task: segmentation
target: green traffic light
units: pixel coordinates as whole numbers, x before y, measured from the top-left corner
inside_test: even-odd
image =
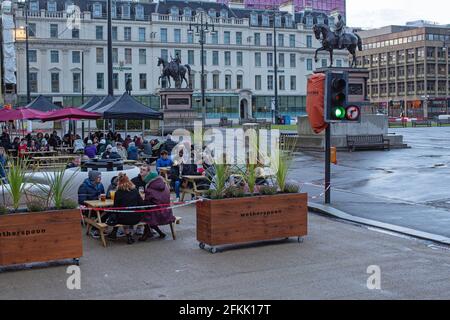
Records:
[[[344,119],[345,117],[345,109],[342,107],[336,107],[334,110],[334,115],[336,119]]]

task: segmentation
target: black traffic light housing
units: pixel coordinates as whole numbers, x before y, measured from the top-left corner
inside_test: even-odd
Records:
[[[325,95],[325,109],[324,116],[326,122],[360,122],[360,107],[352,104],[348,104],[349,83],[348,79],[349,79],[347,71],[330,70],[326,72]]]

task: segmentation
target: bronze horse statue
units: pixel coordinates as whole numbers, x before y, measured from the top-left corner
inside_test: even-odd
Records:
[[[168,62],[161,57],[158,58],[158,62],[157,66],[163,66],[162,73],[158,80],[159,85],[161,79],[166,78],[169,84],[169,88],[171,87],[171,83],[170,78],[172,78],[175,82],[175,87],[180,89],[184,79],[188,88],[190,87],[189,81],[186,77],[187,73],[189,78],[191,72],[191,68],[188,64],[182,65],[179,64],[175,61]]]
[[[335,33],[331,31],[330,27],[325,24],[314,24],[313,29],[314,33],[317,40],[322,39],[322,47],[317,49],[315,53],[315,61],[318,62],[317,54],[321,51],[329,51],[330,57],[330,67],[334,66],[333,65],[333,49],[339,49],[339,40]],[[357,63],[356,50],[362,51],[362,41],[359,35],[355,33],[343,33],[342,38],[343,49],[347,49],[353,57],[352,64],[351,62],[350,67],[356,67]]]

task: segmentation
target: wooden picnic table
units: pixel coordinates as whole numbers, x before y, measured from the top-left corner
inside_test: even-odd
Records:
[[[105,236],[104,232],[109,226],[101,221],[102,216],[105,214],[105,211],[99,210],[89,210],[88,216],[83,216],[84,221],[87,225],[87,230],[86,234],[88,235],[92,227],[97,228],[99,231],[103,246],[106,247],[107,245]],[[92,209],[105,209],[110,208],[114,206],[114,201],[110,199],[106,199],[105,201],[95,200],[85,201],[86,207]],[[181,217],[175,217],[175,222],[170,224],[171,231],[173,240],[176,240],[176,236],[174,224],[181,224]],[[136,225],[139,226],[144,226],[146,223],[142,222]],[[123,225],[117,225],[114,227],[123,227]]]
[[[186,194],[190,194],[196,196],[196,197],[204,195],[208,190],[199,190],[197,184],[198,182],[207,180],[209,179],[205,176],[201,175],[185,175],[181,176],[181,179],[187,181],[187,182],[192,184],[192,188],[186,187],[188,188],[181,188],[182,195],[181,196],[181,201],[184,201],[184,198]]]
[[[169,175],[171,168],[172,167],[160,167],[159,170],[159,175],[161,175],[169,188],[170,191],[170,184],[171,180],[169,179]]]
[[[56,147],[55,150],[61,153],[73,153],[74,149],[74,147]]]
[[[57,153],[57,151],[28,151],[21,154],[32,157],[42,155],[40,156],[51,155],[56,155]]]

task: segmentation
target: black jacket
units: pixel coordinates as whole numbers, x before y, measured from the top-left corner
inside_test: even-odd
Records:
[[[145,188],[146,184],[145,182],[139,174],[138,176],[132,179],[131,181],[136,187],[138,189],[141,187]]]
[[[119,190],[116,191],[114,199],[114,207],[116,208],[131,207],[142,206],[143,204],[143,200],[137,188],[134,189],[129,191]]]

